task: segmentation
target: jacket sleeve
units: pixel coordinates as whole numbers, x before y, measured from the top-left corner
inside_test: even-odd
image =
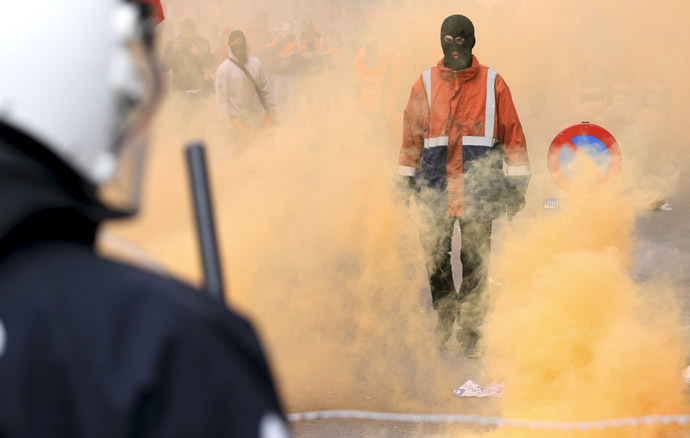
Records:
[[[500,75],[498,75],[496,81],[498,127],[498,139],[502,149],[506,166],[506,173],[508,177],[515,176],[520,176],[529,177],[531,174],[528,155],[526,145],[526,141],[518,115],[512,99],[511,93],[507,85]]]
[[[403,128],[402,145],[399,157],[397,174],[405,176],[415,176],[416,172],[416,168],[420,159],[424,140],[424,135],[425,117],[428,117],[428,105],[421,75],[414,85],[412,89],[410,97],[403,114]]]

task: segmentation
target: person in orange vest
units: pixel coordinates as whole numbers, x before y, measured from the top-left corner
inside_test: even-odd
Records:
[[[383,50],[381,44],[371,38],[367,38],[365,46],[361,48],[355,60],[354,69],[354,79],[359,95],[359,108],[366,119],[380,127],[381,124],[386,125],[391,120],[400,68],[401,53],[396,50]]]
[[[305,20],[303,24],[304,28],[299,41],[301,50],[305,60],[304,64],[306,72],[315,72],[322,71],[326,68],[333,68],[330,64],[330,53],[326,42],[319,32],[317,32],[315,24],[310,20]]]
[[[456,336],[468,358],[479,357],[480,328],[485,313],[492,221],[506,214],[509,220],[525,205],[525,195],[531,174],[524,135],[507,83],[495,71],[479,63],[472,50],[476,42],[473,23],[463,15],[451,15],[444,20],[440,34],[444,57],[433,67],[423,72],[414,85],[404,113],[403,141],[399,157],[399,186],[407,194],[414,194],[421,216],[420,241],[426,255],[426,265],[434,309],[439,313],[435,336],[438,346],[443,347],[450,337],[457,317],[459,327]],[[455,289],[451,267],[451,240],[456,221],[460,223],[461,241],[462,282],[459,291]]]
[[[380,48],[378,43],[373,38],[367,38],[364,46],[359,51],[356,58],[354,67],[355,83],[360,96],[359,103],[360,110],[364,113],[371,114],[379,114],[384,105],[385,98],[384,85],[386,73],[390,67],[389,60],[385,53]]]

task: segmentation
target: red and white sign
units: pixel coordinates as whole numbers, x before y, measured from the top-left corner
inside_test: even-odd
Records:
[[[587,122],[583,122],[566,128],[557,134],[550,146],[547,159],[550,173],[555,182],[564,190],[570,190],[573,184],[583,170],[591,177],[592,175],[598,183],[609,183],[620,173],[621,165],[621,155],[619,147],[613,135],[601,126]]]

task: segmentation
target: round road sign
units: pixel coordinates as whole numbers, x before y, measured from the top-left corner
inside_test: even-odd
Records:
[[[602,127],[588,122],[584,122],[566,128],[556,135],[550,146],[548,153],[548,167],[551,175],[556,183],[565,190],[569,190],[577,177],[582,171],[586,171],[587,175],[591,175],[600,183],[607,183],[611,181],[620,173],[621,161],[620,149],[613,135]]]

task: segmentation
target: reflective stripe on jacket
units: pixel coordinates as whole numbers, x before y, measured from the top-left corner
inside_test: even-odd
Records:
[[[474,55],[471,67],[456,72],[443,66],[443,59],[434,67],[424,72],[414,85],[404,113],[403,142],[399,159],[398,174],[416,177],[422,202],[441,204],[433,207],[446,211],[449,216],[494,219],[505,213],[504,193],[506,176],[531,175],[524,134],[507,84],[496,72],[478,63]]]

